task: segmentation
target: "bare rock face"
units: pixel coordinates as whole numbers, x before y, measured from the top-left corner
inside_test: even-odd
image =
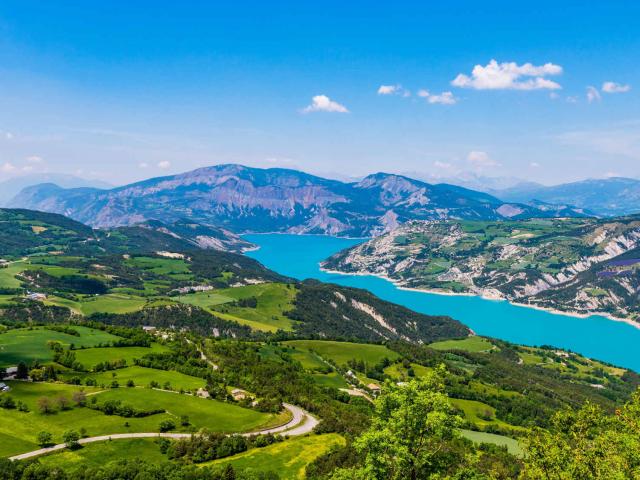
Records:
[[[11,201],[11,206],[60,213],[95,227],[131,226],[151,219],[170,224],[185,218],[204,224],[219,226],[239,233],[265,232],[319,233],[349,236],[373,236],[387,232],[411,219],[475,218],[491,220],[510,218],[555,217],[555,211],[545,211],[525,205],[507,204],[489,195],[450,185],[432,185],[402,176],[380,173],[369,176],[357,183],[345,183],[286,169],[258,169],[235,165],[218,165],[171,176],[156,178],[109,190],[85,189],[63,189],[51,184],[39,185],[25,189]]]

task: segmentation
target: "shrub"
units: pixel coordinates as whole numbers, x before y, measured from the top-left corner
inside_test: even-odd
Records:
[[[163,420],[159,425],[160,432],[166,432],[172,430],[176,428],[175,422],[171,420]]]

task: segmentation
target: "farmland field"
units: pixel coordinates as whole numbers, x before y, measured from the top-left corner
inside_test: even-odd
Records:
[[[146,438],[124,439],[87,444],[81,449],[73,451],[65,450],[38,458],[41,464],[60,467],[72,471],[77,468],[98,467],[113,461],[117,461],[126,458],[141,458],[149,462],[157,463],[167,461],[167,457],[161,453],[155,439]]]
[[[400,356],[395,352],[382,345],[362,344],[346,342],[330,341],[306,340],[295,340],[286,342],[283,344],[305,351],[311,351],[315,352],[323,358],[332,360],[339,365],[346,365],[348,361],[353,359],[360,360],[370,365],[374,365],[380,362],[384,357],[393,360]]]
[[[247,325],[256,330],[274,332],[279,329],[287,331],[292,330],[292,320],[282,314],[292,308],[292,303],[296,294],[295,288],[290,288],[287,284],[275,283],[264,283],[260,284],[229,288],[206,292],[200,292],[179,297],[179,301],[199,306],[225,319]],[[256,307],[244,307],[231,304],[237,300],[254,298],[258,301]]]
[[[57,341],[67,346],[73,343],[76,347],[90,347],[100,344],[108,344],[120,338],[100,330],[79,326],[75,326],[72,328],[80,333],[79,337],[42,328],[26,329],[16,329],[0,334],[0,366],[8,366],[15,365],[21,361],[30,362],[36,359],[45,362],[52,360],[52,352],[47,345],[47,341]]]
[[[235,468],[244,469],[254,469],[258,471],[272,471],[278,473],[282,480],[295,480],[304,478],[306,466],[334,446],[345,444],[344,438],[337,434],[324,434],[292,439],[263,448],[253,449],[235,456],[210,462],[202,465],[231,465]]]
[[[88,436],[117,433],[158,431],[159,423],[165,420],[173,420],[178,426],[178,430],[186,431],[189,427],[179,427],[179,417],[187,414],[194,429],[205,427],[213,431],[249,431],[265,426],[270,426],[286,422],[289,417],[284,414],[266,414],[234,405],[181,394],[140,388],[121,388],[103,391],[98,388],[73,386],[61,384],[8,381],[11,391],[0,395],[10,395],[14,400],[24,402],[29,408],[28,412],[14,410],[4,416],[0,426],[0,456],[9,456],[38,448],[36,442],[37,432],[48,431],[54,436],[53,441],[60,444],[63,432],[72,428],[76,430],[85,429]],[[38,408],[39,398],[46,397],[54,401],[60,397],[71,398],[72,394],[80,390],[87,392],[89,400],[95,396],[99,403],[110,399],[121,400],[126,404],[138,409],[166,409],[167,412],[140,418],[125,418],[115,415],[106,415],[99,411],[84,407],[74,407],[64,411],[58,410],[49,414],[41,413]]]
[[[456,340],[447,340],[433,343],[428,346],[437,350],[461,350],[476,353],[486,352],[492,350],[494,347],[492,343],[482,337],[476,336],[472,336],[464,339]]]
[[[134,359],[139,358],[150,353],[158,353],[170,350],[166,347],[156,343],[152,343],[150,347],[113,347],[81,349],[75,351],[76,360],[87,368],[92,368],[93,366],[106,360],[113,362],[120,360],[125,360],[128,365],[133,365]]]
[[[506,446],[509,453],[520,457],[523,453],[522,448],[517,440],[506,436],[483,432],[467,430],[461,430],[462,436],[476,443],[487,443],[502,446]]]
[[[158,383],[162,388],[168,382],[173,390],[195,390],[205,386],[206,382],[204,379],[194,377],[175,371],[168,371],[142,367],[138,366],[132,366],[124,368],[92,374],[86,374],[70,373],[62,375],[64,377],[78,377],[82,379],[91,378],[95,379],[98,385],[104,385],[109,386],[115,379],[121,386],[125,386],[128,381],[132,380],[136,386],[147,387],[153,381]]]
[[[177,393],[140,388],[124,388],[111,389],[97,395],[99,404],[108,400],[120,400],[124,403],[140,410],[157,409],[165,409],[174,419],[184,415],[188,416],[193,426],[197,428],[207,428],[212,431],[229,432],[251,431],[277,420],[276,415],[263,413],[230,404]]]

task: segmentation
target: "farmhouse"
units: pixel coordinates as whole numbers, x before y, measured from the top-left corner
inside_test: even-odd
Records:
[[[236,388],[231,391],[231,394],[233,398],[237,401],[246,399],[248,397],[248,393],[246,391],[239,389]]]
[[[378,385],[373,383],[369,383],[367,386],[367,387],[372,393],[376,395],[380,393],[381,391],[381,387]]]
[[[28,300],[38,301],[42,301],[47,299],[47,295],[43,293],[31,292],[30,291],[27,295]]]

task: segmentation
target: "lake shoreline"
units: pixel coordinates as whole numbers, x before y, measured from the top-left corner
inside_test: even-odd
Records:
[[[361,272],[346,272],[324,268],[321,261],[319,265],[319,270],[327,274],[361,276],[369,276],[379,278],[393,284],[398,290],[411,291],[438,295],[451,296],[476,297],[491,301],[503,301],[517,307],[526,308],[542,311],[556,315],[562,315],[577,318],[601,317],[611,321],[625,323],[635,328],[640,330],[640,323],[628,319],[616,317],[603,312],[585,313],[574,311],[565,311],[533,304],[528,304],[516,302],[494,295],[477,294],[470,292],[454,292],[439,290],[403,286],[399,281],[382,274],[378,274]]]

